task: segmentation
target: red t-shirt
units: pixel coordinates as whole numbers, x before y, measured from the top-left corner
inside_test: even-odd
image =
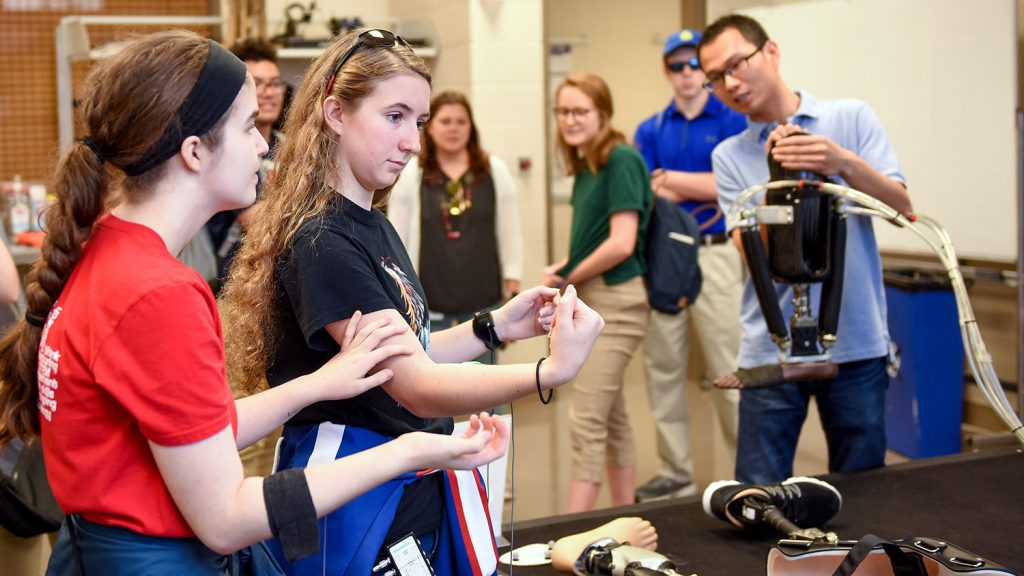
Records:
[[[147,535],[181,537],[194,535],[175,505],[156,466],[148,441],[165,446],[187,445],[210,437],[230,425],[237,434],[237,411],[225,376],[223,338],[215,299],[201,275],[174,258],[154,230],[110,216],[102,218],[49,316],[41,338],[39,357],[40,422],[48,476],[58,503],[66,513],[78,513],[91,522],[124,527]]]

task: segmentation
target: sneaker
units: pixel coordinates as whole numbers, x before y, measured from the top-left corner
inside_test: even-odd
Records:
[[[792,477],[782,482],[759,485],[744,484],[731,480],[712,482],[703,493],[702,504],[705,513],[740,527],[765,526],[764,511],[769,507],[775,507],[791,522],[801,528],[818,527],[833,517],[841,509],[842,497],[835,487],[819,479],[804,477]]]
[[[635,495],[636,502],[645,502],[670,498],[677,497],[691,496],[697,493],[696,486],[691,482],[681,482],[659,475],[637,488]]]

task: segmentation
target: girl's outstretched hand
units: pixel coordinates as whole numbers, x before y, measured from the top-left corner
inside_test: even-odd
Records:
[[[604,326],[604,321],[599,314],[578,298],[574,285],[568,285],[560,296],[555,299],[555,311],[551,318],[550,341],[550,357],[541,364],[541,383],[544,388],[553,388],[565,383],[574,378],[588,357],[593,345]]]
[[[491,312],[495,325],[495,330],[500,339],[505,342],[520,340],[544,334],[546,330],[540,320],[540,312],[546,304],[551,302],[558,293],[558,289],[541,286],[537,286],[519,293],[501,307]]]
[[[417,469],[441,468],[452,469],[472,469],[491,462],[504,454],[508,444],[509,432],[503,417],[493,417],[485,411],[477,415],[471,415],[469,426],[462,434],[449,436],[422,432],[414,432],[403,435],[399,438],[408,444],[409,453]]]
[[[393,372],[389,369],[382,369],[372,374],[367,374],[371,369],[387,359],[399,355],[407,355],[413,352],[412,347],[394,344],[381,346],[382,342],[409,329],[407,325],[394,323],[388,318],[379,319],[359,327],[363,315],[358,311],[353,314],[347,325],[339,353],[310,376],[315,377],[322,400],[336,400],[354,397],[393,378]]]

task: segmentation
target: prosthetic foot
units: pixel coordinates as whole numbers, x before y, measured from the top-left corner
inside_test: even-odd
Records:
[[[551,551],[551,562],[553,567],[560,572],[571,573],[577,560],[589,545],[599,540],[606,539],[611,539],[617,542],[626,543],[633,547],[656,551],[658,539],[657,531],[649,521],[639,517],[624,517],[615,519],[591,530],[562,537],[555,542]]]
[[[772,527],[792,536],[802,529],[817,527],[831,519],[841,508],[842,498],[837,489],[829,483],[818,479],[805,477],[792,477],[780,483],[749,485],[730,480],[713,482],[704,492],[702,502],[705,513],[712,517],[720,519],[742,528]]]
[[[734,373],[724,375],[713,382],[716,388],[731,389],[758,388],[773,386],[788,382],[795,382],[834,379],[838,373],[838,365],[831,362],[819,362],[817,363],[797,364],[765,365],[747,369],[739,369]]]

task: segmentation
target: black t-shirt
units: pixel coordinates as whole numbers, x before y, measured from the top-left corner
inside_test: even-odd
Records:
[[[403,244],[388,219],[378,210],[365,210],[337,193],[321,220],[308,223],[298,232],[277,266],[275,279],[280,295],[276,312],[277,329],[280,336],[266,375],[272,387],[317,370],[338,352],[339,346],[325,328],[329,324],[350,318],[356,310],[366,314],[390,308],[397,309],[409,324],[426,350],[429,345],[429,321],[421,286]],[[450,435],[453,428],[452,418],[420,418],[401,406],[381,388],[377,387],[351,399],[316,403],[303,409],[288,422],[293,425],[317,424],[326,421],[365,428],[390,437],[416,430]],[[436,526],[441,516],[440,474],[433,474],[408,486],[389,535],[403,536],[411,532],[421,533]]]

